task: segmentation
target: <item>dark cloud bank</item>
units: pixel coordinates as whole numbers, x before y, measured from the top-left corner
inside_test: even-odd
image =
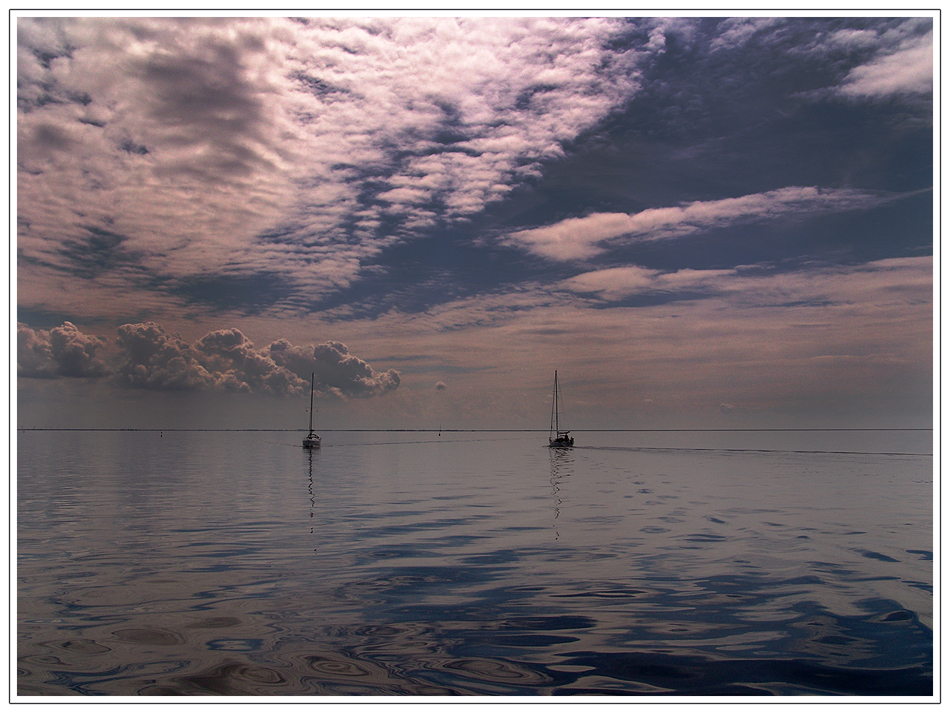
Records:
[[[318,395],[331,395],[343,398],[377,396],[396,389],[400,382],[399,372],[391,369],[381,373],[351,353],[345,344],[332,341],[317,345],[297,346],[282,338],[259,350],[240,330],[232,328],[214,331],[192,343],[152,322],[121,325],[113,345],[101,337],[82,333],[73,323],[65,322],[62,326],[49,330],[35,329],[18,322],[17,375],[28,378],[110,378],[116,385],[133,388],[189,391],[210,390],[281,395],[299,394],[307,391],[312,373]]]

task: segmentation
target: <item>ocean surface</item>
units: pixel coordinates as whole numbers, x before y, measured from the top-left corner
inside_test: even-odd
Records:
[[[576,449],[547,449],[547,432],[324,432],[324,448],[311,454],[299,447],[303,433],[184,431],[20,431],[16,441],[16,696],[931,696],[933,688],[933,435],[931,431],[576,432]]]

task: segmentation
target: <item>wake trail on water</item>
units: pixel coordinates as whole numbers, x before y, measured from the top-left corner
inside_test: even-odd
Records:
[[[875,455],[932,457],[932,453],[900,452],[865,451],[815,450],[780,449],[748,449],[726,448],[674,447],[636,447],[614,446],[574,446],[573,450],[594,450],[640,452],[709,452],[732,453],[759,453],[782,454],[833,455]]]

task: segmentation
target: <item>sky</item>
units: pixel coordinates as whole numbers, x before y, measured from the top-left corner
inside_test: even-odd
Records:
[[[565,421],[570,428],[930,428],[934,404],[934,17],[469,16],[43,17],[14,13],[15,191],[16,418],[18,427],[306,428],[312,374],[319,428],[548,428],[554,370],[564,391]]]

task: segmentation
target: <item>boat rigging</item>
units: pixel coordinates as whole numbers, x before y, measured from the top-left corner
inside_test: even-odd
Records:
[[[304,448],[310,449],[319,448],[321,447],[321,438],[313,431],[313,405],[314,383],[314,375],[312,372],[311,379],[310,412],[309,429],[309,433],[303,440],[302,444]]]
[[[549,447],[556,448],[570,448],[574,446],[574,439],[570,434],[569,430],[560,429],[559,416],[561,396],[559,391],[557,370],[555,370],[554,388],[552,406],[551,422],[549,432]]]

